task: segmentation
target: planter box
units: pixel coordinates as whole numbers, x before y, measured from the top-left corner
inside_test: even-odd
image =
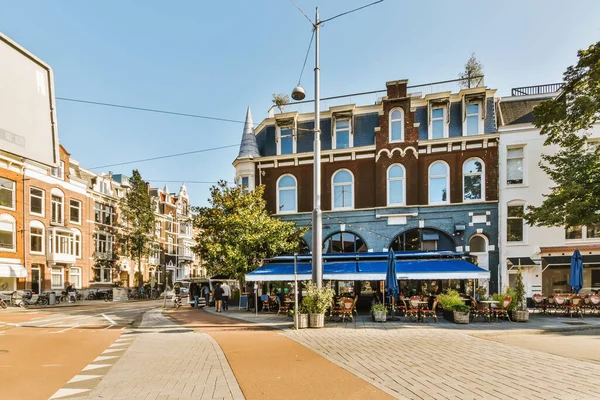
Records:
[[[376,322],[386,322],[387,313],[384,311],[375,311],[371,314],[373,315],[373,320]]]
[[[453,311],[453,319],[454,323],[461,324],[468,324],[469,322],[470,316],[470,312],[465,312]]]
[[[300,329],[304,329],[309,327],[309,314],[298,314],[298,328]]]
[[[320,328],[324,327],[324,315],[323,313],[319,314],[311,314],[313,313],[309,314],[309,327],[312,328]]]
[[[127,295],[128,291],[127,288],[114,288],[112,289],[113,295],[113,302],[119,302],[128,301],[128,297]]]
[[[529,318],[529,311],[527,310],[513,310],[511,313],[511,317],[512,321],[519,322],[528,322]]]

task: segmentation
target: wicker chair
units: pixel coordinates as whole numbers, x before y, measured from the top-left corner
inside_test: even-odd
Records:
[[[427,316],[431,317],[435,319],[436,323],[439,323],[437,316],[436,311],[438,300],[439,299],[435,298],[431,309],[423,309],[421,310],[421,314],[423,318],[424,321]]]
[[[397,314],[406,317],[407,310],[407,306],[405,300],[401,297],[399,297],[399,299],[397,303],[395,304],[396,310]]]
[[[572,318],[573,314],[579,314],[580,317],[583,318],[582,308],[581,307],[583,303],[581,297],[577,296],[573,296],[571,299],[570,304],[565,304],[564,307],[565,312],[568,313],[571,318]]]
[[[600,312],[600,296],[596,295],[598,294],[593,294],[588,298],[590,298],[590,302],[592,307],[592,312]]]
[[[284,313],[284,315],[287,315],[289,308],[288,303],[279,300],[279,297],[276,298],[276,299],[278,307],[277,313],[277,317],[280,313]]]
[[[341,319],[343,322],[347,318],[348,318],[352,321],[354,321],[353,316],[353,309],[355,304],[354,300],[346,298],[341,301],[343,302],[342,303],[340,313]]]
[[[544,304],[544,300],[542,295],[538,293],[533,295],[534,307],[535,310],[538,310],[543,313],[546,313],[546,305]]]
[[[470,298],[471,302],[471,312],[472,320],[474,321],[480,316],[484,318],[489,322],[491,322],[492,314],[492,310],[488,307],[480,307],[476,300],[472,297]]]
[[[408,304],[406,304],[407,308],[405,314],[405,320],[408,318],[414,318],[418,321],[419,316],[419,312],[418,303],[420,300],[420,298],[416,296],[412,296],[414,297],[411,297]]]
[[[260,298],[260,299],[262,303],[262,312],[272,311],[271,310],[271,306],[270,299],[268,295],[262,295]]]
[[[512,300],[511,297],[506,297],[502,302],[500,307],[495,310],[496,321],[497,319],[497,322],[499,318],[503,318],[505,317],[507,318],[509,322],[511,322],[510,317],[508,310],[508,308],[510,305]]]
[[[562,296],[562,295],[558,294],[553,297],[554,299],[554,307],[555,313],[558,312],[565,312],[566,299]]]

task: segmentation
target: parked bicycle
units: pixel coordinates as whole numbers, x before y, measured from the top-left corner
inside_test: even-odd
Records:
[[[105,302],[112,301],[113,299],[113,294],[112,290],[105,292],[104,296],[104,300]]]
[[[182,303],[182,299],[180,295],[176,295],[174,299],[174,307],[177,309],[181,307]]]
[[[49,304],[49,298],[47,293],[39,294],[34,302],[34,294],[30,291],[25,291],[20,299],[17,304],[21,307],[26,308],[33,305],[38,306],[45,306]]]
[[[105,291],[101,291],[100,289],[91,289],[88,293],[87,299],[90,300],[100,300],[104,298],[104,295]]]
[[[1,297],[0,300],[0,306],[2,309],[6,309],[8,306],[8,305]]]

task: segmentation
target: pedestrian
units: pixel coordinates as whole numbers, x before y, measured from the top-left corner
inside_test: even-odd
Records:
[[[227,282],[225,282],[221,284],[221,286],[224,292],[223,297],[223,309],[226,311],[228,311],[228,301],[231,296],[231,289]]]
[[[202,290],[202,295],[204,296],[205,300],[205,306],[208,307],[209,305],[210,293],[210,289],[208,285],[205,285]]]
[[[222,312],[222,307],[223,295],[224,291],[220,284],[217,284],[217,288],[214,291],[215,306],[216,312]]]
[[[68,295],[68,302],[71,303],[76,301],[76,293],[71,283],[69,283],[66,290]]]
[[[194,298],[195,290],[197,284],[196,283],[192,281],[193,282],[190,282],[188,290],[188,296],[190,300],[194,299],[194,307],[197,307],[197,299]]]
[[[199,308],[199,298],[201,294],[200,284],[194,284],[193,297],[194,295],[194,306],[195,308]]]

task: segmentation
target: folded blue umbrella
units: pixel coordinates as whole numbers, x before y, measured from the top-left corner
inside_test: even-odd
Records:
[[[571,288],[574,293],[578,293],[581,288],[582,288],[584,279],[583,270],[583,260],[581,254],[579,250],[575,250],[571,259],[570,280],[569,280]]]

